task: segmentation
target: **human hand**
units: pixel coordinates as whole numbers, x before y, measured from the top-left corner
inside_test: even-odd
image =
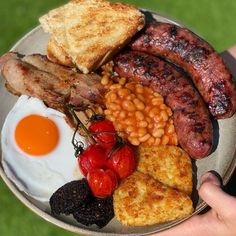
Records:
[[[170,229],[154,235],[157,236],[218,236],[236,236],[236,197],[229,195],[222,190],[220,181],[212,172],[208,172],[202,176],[201,181],[201,185],[198,192],[200,196],[212,209],[206,213],[202,215],[197,215],[192,217],[188,220]]]

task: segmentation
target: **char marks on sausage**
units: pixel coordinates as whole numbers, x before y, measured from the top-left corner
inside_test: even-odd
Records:
[[[145,53],[134,51],[128,51],[117,56],[114,61],[115,64],[114,69],[120,75],[139,82],[143,84],[151,87],[151,88],[165,97],[167,105],[173,110],[174,116],[174,122],[179,142],[183,149],[192,157],[196,159],[202,158],[208,155],[212,149],[213,135],[212,124],[210,120],[208,111],[201,97],[186,77],[169,64],[162,60],[154,56],[149,55]]]
[[[160,56],[167,60],[173,62],[184,69],[188,72],[197,88],[208,106],[210,111],[214,118],[227,118],[232,116],[236,109],[236,89],[232,79],[232,75],[231,74],[225,65],[222,59],[209,44],[189,30],[172,24],[153,21],[148,24],[146,28],[131,44],[132,49],[148,53],[153,55]]]

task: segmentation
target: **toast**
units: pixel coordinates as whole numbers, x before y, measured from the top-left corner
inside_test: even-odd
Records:
[[[141,146],[138,148],[137,159],[137,170],[143,173],[151,175],[155,179],[168,186],[174,188],[187,194],[191,195],[193,185],[192,182],[192,165],[191,160],[187,153],[179,147],[173,146],[159,146],[147,147]]]
[[[64,65],[69,67],[73,67],[74,65],[72,61],[70,56],[68,54],[62,47],[57,44],[56,40],[52,37],[50,37],[50,38],[47,45],[47,55],[48,59],[56,63]]]
[[[58,8],[54,9],[50,11],[45,15],[39,18],[39,21],[44,31],[52,35],[56,41],[58,46],[62,47],[67,53],[68,51],[68,47],[67,40],[65,35],[64,16],[64,11],[65,5]]]
[[[77,67],[84,73],[88,73],[95,70],[110,59],[115,54],[129,42],[136,32],[142,29],[145,23],[144,16],[136,7],[123,3],[111,3],[107,1],[99,0],[75,0],[68,3],[63,6],[53,10],[39,19],[40,22],[44,30],[52,35],[58,46],[62,48],[69,56]]]
[[[193,212],[193,208],[191,199],[183,193],[166,186],[151,177],[150,176],[137,171],[135,171],[132,175],[122,181],[118,188],[114,191],[113,200],[114,212],[117,219],[125,225],[136,226],[142,226],[162,223],[183,218],[189,215]]]

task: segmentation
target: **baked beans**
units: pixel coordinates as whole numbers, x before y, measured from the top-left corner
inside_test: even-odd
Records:
[[[114,76],[112,72],[113,63],[111,62],[103,67],[102,78],[101,83],[109,90],[105,96],[105,104],[107,109],[104,112],[106,118],[112,121],[116,130],[120,136],[128,140],[133,145],[137,146],[141,144],[150,146],[153,145],[177,145],[178,143],[174,125],[173,126],[172,112],[170,108],[164,103],[164,99],[159,93],[155,92],[150,88],[134,82],[126,82],[126,78]]]

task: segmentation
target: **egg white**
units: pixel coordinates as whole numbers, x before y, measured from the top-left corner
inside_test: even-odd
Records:
[[[11,179],[19,189],[34,198],[40,201],[48,201],[53,193],[60,187],[66,183],[73,180],[82,178],[82,174],[78,170],[77,161],[74,155],[74,149],[71,142],[72,137],[74,132],[65,121],[65,115],[62,113],[50,108],[46,107],[42,101],[38,99],[22,95],[6,117],[1,134],[2,156],[2,162],[4,170],[9,179]],[[59,141],[57,146],[54,150],[47,154],[42,156],[32,156],[22,151],[17,145],[14,136],[15,129],[19,121],[30,114],[37,114],[49,118],[57,125],[59,132]],[[84,138],[77,134],[75,138],[79,141],[85,142]]]

